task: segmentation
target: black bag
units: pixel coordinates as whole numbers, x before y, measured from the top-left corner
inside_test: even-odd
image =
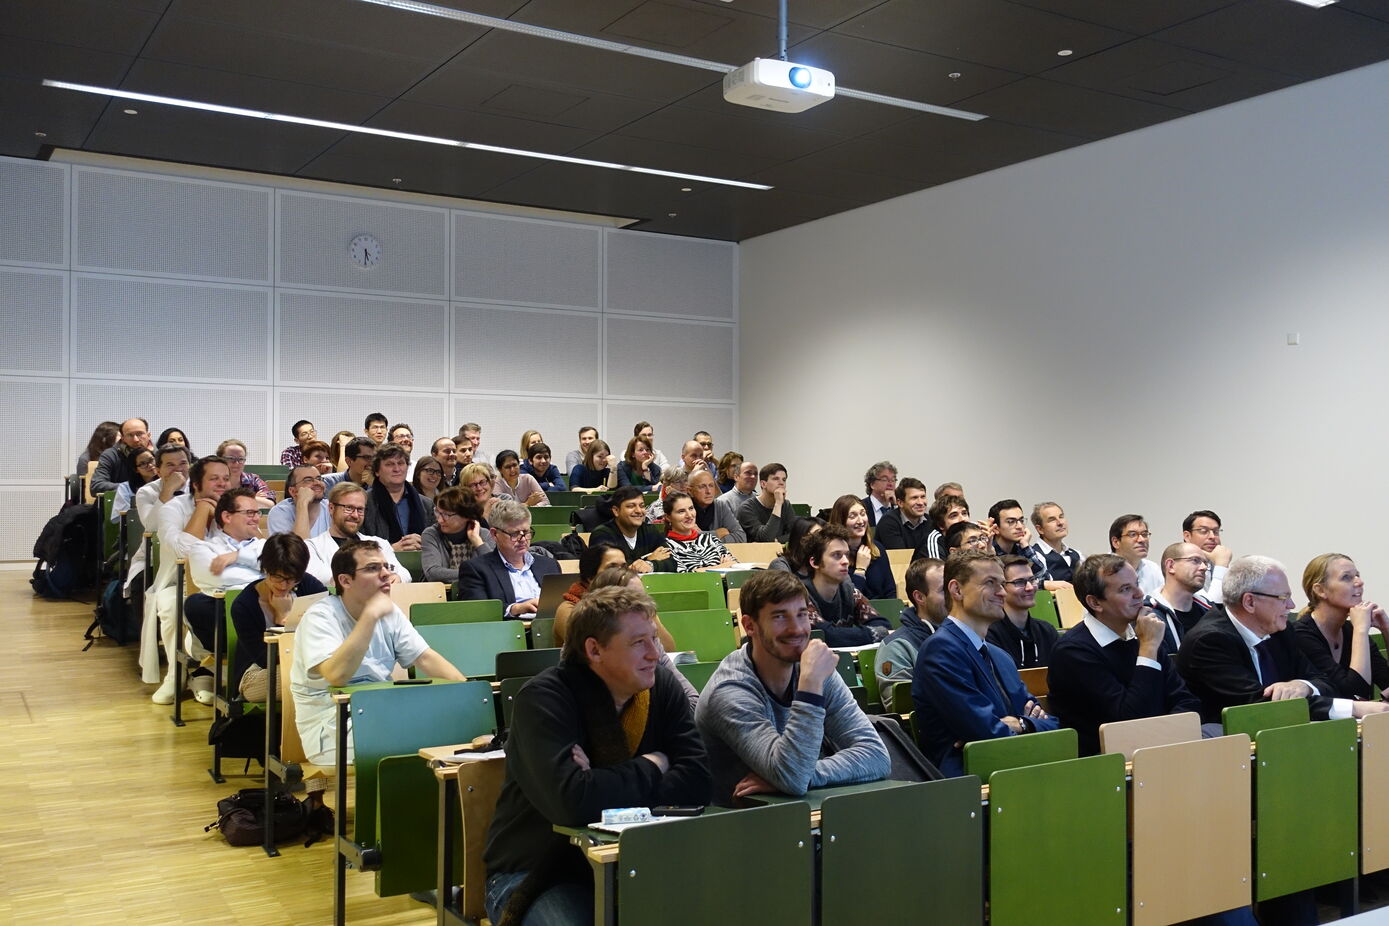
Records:
[[[251,713],[238,716],[224,715],[217,717],[210,726],[208,736],[208,745],[220,745],[222,757],[254,759],[264,764],[265,731],[265,715],[261,713]]]
[[[33,554],[38,561],[31,578],[31,585],[38,596],[53,599],[70,599],[78,592],[96,588],[99,576],[100,560],[98,510],[94,504],[69,505],[46,523],[34,545]]]
[[[217,827],[231,846],[245,846],[262,845],[264,838],[262,817],[266,802],[266,790],[262,788],[247,788],[219,801],[217,806],[218,818],[216,822],[205,827],[205,832]],[[296,840],[303,836],[309,827],[310,810],[307,804],[284,792],[276,792],[273,810],[275,814],[274,826],[276,842]]]
[[[142,629],[143,615],[141,609],[132,606],[132,602],[125,598],[123,589],[124,579],[116,578],[107,583],[98,601],[95,619],[87,631],[85,639],[95,641],[94,631],[99,627],[102,635],[121,645],[138,641]]]
[[[887,778],[891,780],[919,782],[941,780],[946,778],[919,749],[901,722],[888,715],[866,715],[886,747],[891,760],[891,770]]]
[[[578,558],[587,549],[587,545],[577,531],[571,530],[570,532],[563,535],[559,542],[560,546],[569,554],[571,558]]]

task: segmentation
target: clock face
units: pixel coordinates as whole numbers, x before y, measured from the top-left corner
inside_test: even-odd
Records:
[[[368,268],[377,264],[382,256],[382,248],[380,243],[374,236],[367,234],[362,234],[353,238],[349,245],[349,256],[353,263],[364,268]]]

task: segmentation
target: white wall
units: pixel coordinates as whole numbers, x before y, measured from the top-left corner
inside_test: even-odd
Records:
[[[1389,599],[1389,551],[1385,550],[1389,318],[1389,64],[1379,64],[744,242],[741,251],[742,428],[750,460],[784,459],[794,500],[826,504],[842,491],[861,492],[866,465],[885,456],[931,486],[951,478],[963,482],[977,516],[1001,497],[1060,500],[1072,518],[1074,543],[1085,552],[1102,551],[1111,518],[1130,509],[1145,514],[1154,528],[1154,555],[1179,535],[1181,517],[1194,508],[1214,508],[1226,521],[1226,541],[1238,552],[1263,552],[1286,560],[1295,586],[1309,557],[1333,548],[1357,557],[1372,596]],[[1288,332],[1300,333],[1301,346],[1285,346]]]
[[[581,425],[594,425],[620,451],[638,418],[653,422],[659,447],[673,458],[694,430],[707,427],[724,449],[737,441],[737,246],[728,243],[650,235],[570,222],[450,209],[448,201],[406,202],[364,188],[311,186],[267,176],[69,164],[0,158],[0,416],[11,424],[11,439],[0,445],[0,560],[25,559],[40,528],[62,503],[61,484],[98,420],[145,416],[155,434],[171,425],[185,430],[197,452],[207,453],[228,436],[246,441],[253,462],[277,461],[295,419],[310,418],[325,441],[340,429],[361,431],[365,414],[376,411],[413,426],[419,452],[470,419],[483,424],[485,451],[514,448],[524,428],[540,428],[561,464]],[[348,241],[365,232],[381,241],[384,257],[365,270],[348,261]]]

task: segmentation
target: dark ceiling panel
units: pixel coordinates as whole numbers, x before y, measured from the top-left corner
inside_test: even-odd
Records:
[[[882,5],[849,21],[835,31],[1010,71],[1035,74],[1057,65],[1057,51],[1070,48],[1076,55],[1087,55],[1130,39],[1132,35],[1001,0],[889,0]]]
[[[193,87],[192,96],[224,105],[277,112],[339,122],[360,123],[391,102],[391,98],[318,86],[195,67],[142,58],[131,70],[121,89],[174,97],[188,96]],[[246,118],[227,115],[224,119],[234,122],[244,122]]]
[[[105,98],[37,86],[32,81],[0,78],[0,111],[5,115],[0,120],[0,154],[19,157],[37,157],[45,145],[80,149],[90,130],[95,124],[107,102]],[[47,137],[37,138],[35,132],[43,132]]]
[[[569,152],[573,156],[727,179],[749,179],[748,175],[773,165],[778,159],[754,156],[739,152],[703,148],[614,134],[603,137]],[[673,188],[692,185],[688,182],[671,178],[669,182]]]
[[[52,41],[107,52],[130,55],[138,54],[159,19],[159,13],[95,0],[5,0],[4,16],[0,21],[0,32],[15,37]]]
[[[145,53],[151,58],[192,66],[219,69],[272,79],[330,87],[349,91],[392,96],[402,92],[433,69],[431,63],[413,57],[358,48],[350,50],[318,39],[312,34],[292,36],[167,16],[149,42]]]
[[[852,136],[884,127],[908,117],[911,111],[898,108],[840,97],[800,113],[777,113],[750,108],[727,102],[723,97],[722,84],[714,84],[680,101],[681,108],[700,109],[722,115],[761,119],[798,129],[812,130],[844,136]]]
[[[874,202],[910,193],[920,189],[919,183],[890,176],[877,171],[870,172],[844,169],[842,159],[827,152],[818,152],[807,156],[747,175],[745,179],[774,186],[778,190],[808,193],[862,203]]]
[[[745,116],[697,109],[681,106],[670,106],[624,128],[620,134],[706,148],[734,151],[761,157],[783,160],[799,157],[842,140],[842,136],[792,126],[777,117],[785,114],[767,114],[741,107],[731,107],[750,114]]]
[[[788,17],[789,23],[803,25],[815,29],[828,29],[838,24],[880,4],[883,0],[790,0]],[[778,17],[778,0],[738,0],[737,8],[745,12],[766,18],[775,23]],[[692,0],[698,4],[718,9],[728,9],[727,0]]]
[[[118,83],[135,60],[133,57],[71,46],[30,40],[0,35],[0,75],[28,81],[37,86],[46,78],[111,87]]]
[[[481,113],[403,101],[392,104],[368,121],[369,126],[395,131],[432,135],[456,140],[542,151],[546,153],[560,154],[597,137],[598,133],[514,117]]]
[[[1339,0],[1339,5],[1342,9],[1380,20],[1389,23],[1389,3],[1385,3],[1384,0]]]
[[[299,176],[368,186],[464,197],[479,197],[488,189],[533,169],[537,162],[495,154],[366,136],[354,135],[346,138],[299,170]],[[391,182],[398,177],[402,182],[398,185]]]
[[[485,198],[494,201],[636,218],[647,218],[680,210],[689,200],[689,194],[682,194],[670,178],[665,178],[562,164],[550,163],[541,165],[523,175],[490,189]],[[739,191],[751,196],[761,195],[754,191]]]
[[[833,70],[837,85],[944,106],[951,106],[961,100],[1020,79],[1023,75],[892,45],[830,33],[824,33],[797,46],[791,56],[797,62]]]
[[[1143,102],[1038,78],[1026,79],[970,99],[963,104],[966,108],[1013,123],[1049,131],[1096,139],[1137,129],[1183,115],[1184,111],[1172,107]]]
[[[1048,11],[1069,18],[1087,22],[1138,35],[1142,35],[1175,25],[1236,2],[1238,0],[1162,0],[1158,2],[1124,2],[1120,0],[1012,0],[1022,5]]]
[[[1153,35],[1158,40],[1276,71],[1313,79],[1389,58],[1389,24],[1332,6],[1317,9],[1287,0],[1247,0]]]
[[[1176,107],[1195,112],[1286,87],[1297,81],[1292,77],[1160,42],[1142,39],[1085,58],[1047,72],[1047,79]]]

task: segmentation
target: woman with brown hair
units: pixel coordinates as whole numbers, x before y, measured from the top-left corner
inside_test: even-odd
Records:
[[[845,527],[853,537],[850,546],[850,577],[855,587],[870,599],[897,598],[897,587],[885,549],[873,538],[873,529],[869,526],[867,512],[861,500],[853,494],[846,494],[837,499],[831,509],[827,523]]]

